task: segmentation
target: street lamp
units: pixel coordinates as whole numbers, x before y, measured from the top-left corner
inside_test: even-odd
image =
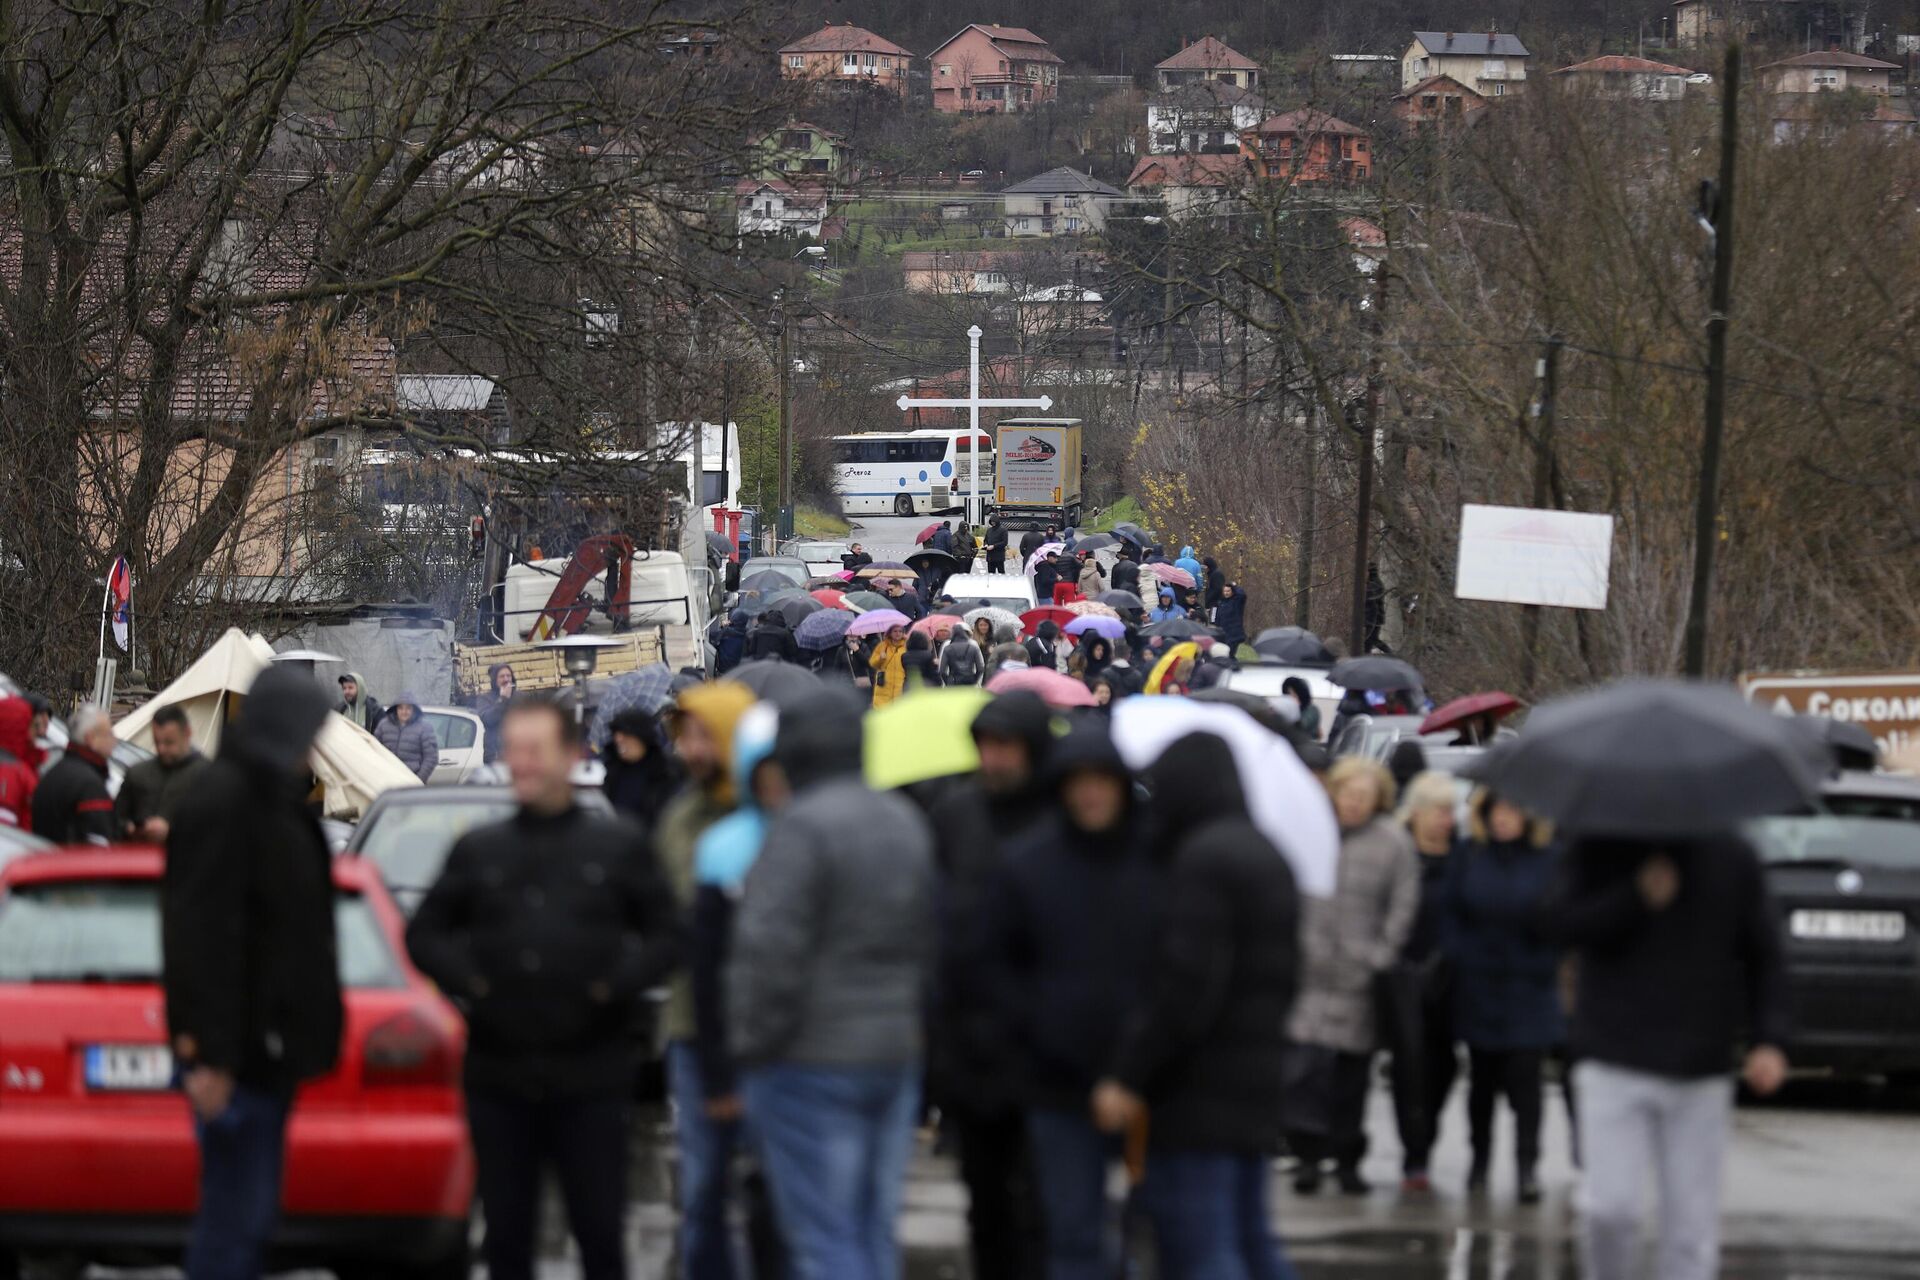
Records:
[[[317,675],[316,666],[321,663],[339,663],[345,661],[342,657],[314,649],[297,649],[276,653],[271,660],[274,664],[296,667],[305,671],[310,676]]]
[[[583,724],[586,701],[584,684],[597,668],[598,654],[601,650],[627,647],[628,642],[610,637],[586,635],[569,635],[541,643],[540,648],[559,650],[566,674],[572,678],[577,693],[576,721]]]

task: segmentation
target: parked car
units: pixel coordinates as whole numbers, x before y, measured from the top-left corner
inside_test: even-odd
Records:
[[[805,584],[813,574],[802,559],[792,555],[757,556],[735,566],[729,565],[727,584],[729,591],[737,591],[739,583],[753,578],[756,574],[773,573],[788,580],[792,586],[804,588]],[[836,564],[832,571],[837,571],[844,566]]]
[[[785,553],[800,560],[807,567],[809,578],[824,577],[841,572],[845,567],[842,557],[850,553],[850,544],[843,541],[796,540],[785,547]]]
[[[1419,727],[1425,716],[1411,715],[1377,716],[1361,714],[1350,717],[1332,743],[1331,750],[1333,755],[1360,755],[1384,761],[1402,738],[1419,738]],[[1436,735],[1444,741],[1449,735]]]
[[[941,592],[970,607],[983,600],[989,605],[1020,614],[1034,608],[1036,604],[1031,578],[1018,574],[965,573],[950,575],[941,588]]]
[[[437,765],[429,780],[431,784],[463,783],[472,779],[486,764],[484,726],[477,713],[467,708],[447,706],[423,706],[420,712],[433,731],[440,748]]]
[[[1920,822],[1920,781],[1910,776],[1869,771],[1842,771],[1827,782],[1823,789],[1823,801],[1828,811],[1836,814]]]
[[[22,1261],[44,1254],[79,1273],[88,1263],[145,1266],[178,1258],[197,1202],[198,1153],[187,1104],[174,1088],[160,985],[160,852],[152,849],[64,850],[15,860],[0,872],[0,1026],[6,1027],[0,1082],[0,1271],[15,1276]],[[277,1263],[449,1279],[467,1277],[474,1170],[459,1083],[466,1030],[456,1011],[406,959],[401,916],[369,864],[336,859],[333,881],[346,1018],[338,1068],[302,1090],[287,1135],[282,1223],[273,1243]]]
[[[18,858],[34,853],[52,850],[56,847],[51,841],[14,826],[0,824],[0,868]]]
[[[1838,812],[1768,817],[1749,824],[1748,831],[1766,867],[1783,936],[1791,997],[1793,1036],[1791,1054],[1795,1067],[1825,1069],[1847,1076],[1880,1075],[1906,1085],[1920,1081],[1920,928],[1920,823],[1911,815],[1920,809],[1920,782],[1886,775],[1865,775],[1887,802],[1904,804],[1877,814],[1855,810],[1864,778],[1843,776],[1828,783],[1828,801]]]
[[[1344,690],[1328,681],[1328,668],[1263,662],[1245,664],[1226,675],[1225,684],[1227,688],[1261,697],[1274,704],[1284,701],[1292,704],[1293,698],[1282,691],[1285,680],[1298,677],[1307,683],[1310,698],[1320,711],[1322,735],[1329,730]]]
[[[455,787],[400,788],[387,791],[377,797],[357,826],[343,856],[363,860],[377,869],[403,914],[410,916],[434,883],[454,843],[470,829],[510,818],[516,806],[510,787],[503,785],[471,785]],[[611,809],[600,790],[579,789],[576,793],[581,804],[609,813]]]

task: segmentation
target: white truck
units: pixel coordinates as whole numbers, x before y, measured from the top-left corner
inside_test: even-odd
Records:
[[[706,665],[705,637],[712,574],[704,564],[690,566],[678,551],[638,550],[630,559],[628,597],[629,626],[635,631],[657,633],[662,643],[666,662],[675,668]],[[571,560],[559,558],[527,563],[513,563],[507,570],[502,590],[503,633],[495,637],[499,643],[516,644],[545,637],[532,635],[542,614],[552,604],[555,590],[566,576]],[[583,631],[596,634],[611,632],[612,625],[604,609],[591,608]],[[594,601],[606,600],[606,576],[604,570],[585,580],[583,596]]]
[[[997,476],[988,515],[998,514],[1005,525],[1015,528],[1065,527],[1078,524],[1082,515],[1084,457],[1081,419],[1017,418],[1001,420],[996,427]]]

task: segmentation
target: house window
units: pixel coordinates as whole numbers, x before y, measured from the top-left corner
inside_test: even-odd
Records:
[[[1503,59],[1490,58],[1483,61],[1482,79],[1497,80],[1504,79],[1506,71],[1505,63]]]
[[[875,68],[877,64],[877,58],[875,54],[866,53],[863,58],[864,67],[871,73]]]
[[[940,64],[938,67],[938,74],[942,77],[946,77],[950,76],[952,72],[952,68],[950,64]]]
[[[859,54],[850,52],[843,55],[843,73],[857,73],[859,62]]]
[[[1365,155],[1367,152],[1367,141],[1364,139],[1357,139],[1354,144],[1354,150],[1356,155]]]
[[[1505,85],[1501,82],[1495,82],[1492,87],[1492,96],[1497,97],[1504,96]]]
[[[1082,227],[1082,223],[1080,218],[1076,216],[1067,216],[1064,221],[1065,229],[1068,233],[1076,233],[1080,231]]]
[[[1049,84],[1057,84],[1058,74],[1058,68],[1049,66],[1046,71],[1046,82]]]
[[[1037,65],[1029,64],[1026,68],[1026,77],[1029,82],[1038,82],[1040,78],[1040,69]]]
[[[1837,72],[1815,72],[1811,80],[1817,90],[1837,89],[1839,85],[1839,76]]]
[[[1170,151],[1178,149],[1178,139],[1176,134],[1169,132],[1164,132],[1156,135],[1158,146],[1164,150]]]
[[[806,61],[803,55],[790,55],[787,61],[788,68],[795,70],[804,70],[806,65]]]
[[[1421,106],[1423,111],[1428,112],[1432,112],[1438,110],[1439,97],[1435,94],[1426,94],[1421,96]]]

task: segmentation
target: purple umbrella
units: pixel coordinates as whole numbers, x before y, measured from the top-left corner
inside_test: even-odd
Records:
[[[850,625],[847,634],[861,636],[881,634],[897,626],[904,628],[911,626],[911,619],[899,611],[890,609],[877,609],[861,615]]]
[[[1110,640],[1117,640],[1124,636],[1126,629],[1125,625],[1121,620],[1101,615],[1083,615],[1068,623],[1064,629],[1065,633],[1070,636],[1083,636],[1089,632]]]

